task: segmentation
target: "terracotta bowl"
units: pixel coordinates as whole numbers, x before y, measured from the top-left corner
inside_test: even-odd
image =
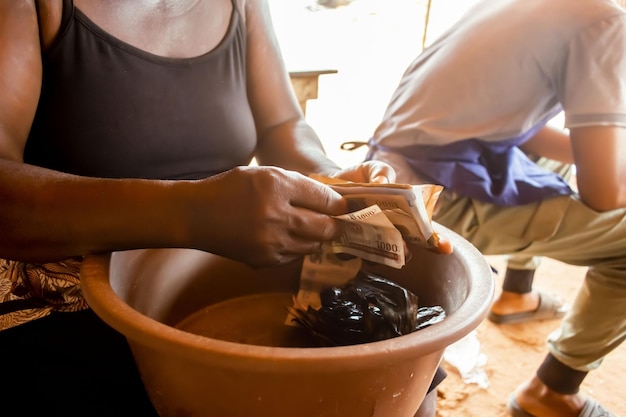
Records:
[[[485,259],[472,245],[452,231],[435,224],[438,231],[453,242],[454,254],[440,255],[412,247],[412,260],[401,270],[378,266],[367,270],[394,280],[417,294],[421,305],[441,305],[448,313],[444,321],[408,335],[377,342],[343,347],[307,348],[273,347],[236,343],[204,337],[177,329],[175,325],[192,313],[214,303],[249,294],[297,291],[301,264],[262,270],[254,270],[242,264],[200,251],[177,249],[141,250],[86,257],[82,272],[84,294],[95,312],[109,324],[127,337],[150,397],[162,417],[412,417],[422,401],[446,347],[472,331],[485,317],[492,301],[494,284],[491,270]]]

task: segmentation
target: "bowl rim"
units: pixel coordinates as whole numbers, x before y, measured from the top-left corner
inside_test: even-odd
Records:
[[[132,347],[137,344],[178,356],[184,349],[186,358],[221,366],[254,368],[258,370],[278,370],[300,372],[307,365],[322,372],[319,365],[322,361],[327,369],[363,367],[363,359],[371,368],[390,363],[389,353],[393,351],[395,360],[409,359],[436,353],[442,355],[443,349],[471,332],[485,319],[492,302],[495,286],[491,268],[482,254],[464,238],[439,225],[456,250],[466,255],[460,258],[474,280],[465,299],[456,311],[450,314],[441,322],[407,335],[381,341],[349,346],[298,348],[249,345],[215,339],[190,333],[160,322],[141,313],[130,306],[115,293],[108,279],[112,253],[85,255],[81,268],[81,283],[86,300],[95,313],[104,321],[126,337]],[[484,273],[487,277],[480,279]]]

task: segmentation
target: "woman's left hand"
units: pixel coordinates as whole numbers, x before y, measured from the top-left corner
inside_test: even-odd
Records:
[[[330,176],[332,178],[338,178],[352,182],[363,183],[377,183],[381,184],[394,183],[396,179],[396,174],[394,168],[385,162],[379,161],[366,161],[359,164],[337,171]]]

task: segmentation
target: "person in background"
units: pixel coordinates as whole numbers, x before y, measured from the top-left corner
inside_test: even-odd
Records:
[[[541,257],[549,257],[569,264],[588,267],[583,284],[557,329],[547,337],[549,351],[539,369],[509,397],[507,408],[513,417],[594,417],[614,415],[580,392],[581,382],[626,338],[626,53],[626,10],[611,0],[481,0],[410,63],[393,94],[384,115],[369,142],[368,160],[386,161],[395,168],[399,183],[432,183],[444,185],[433,219],[465,237],[486,255],[511,255],[501,295],[494,301],[489,318],[499,324],[561,317],[566,310],[560,301],[532,287],[534,271]],[[565,179],[575,166],[577,190]],[[564,128],[557,128],[552,122],[556,116],[564,116]]]
[[[304,120],[279,51],[266,0],[174,0],[164,1],[114,0],[13,0],[0,2],[0,259],[0,362],[2,384],[0,414],[31,416],[157,416],[142,384],[125,338],[103,323],[88,307],[80,289],[80,261],[85,254],[141,248],[194,248],[260,267],[290,263],[318,250],[322,242],[337,238],[341,230],[332,216],[347,213],[347,203],[340,195],[306,175],[314,173],[360,182],[393,182],[396,174],[388,164],[372,161],[343,169],[327,158],[316,134]]]

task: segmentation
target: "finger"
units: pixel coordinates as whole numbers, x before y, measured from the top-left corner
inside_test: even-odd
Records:
[[[256,268],[263,268],[283,265],[302,260],[303,256],[320,252],[322,243],[306,239],[290,237],[286,238],[283,237],[281,240],[270,245],[266,245],[250,254],[245,256],[240,256],[240,260]],[[242,255],[238,251],[236,255]]]
[[[379,173],[375,173],[371,175],[371,179],[370,181],[371,183],[380,184],[384,184],[395,183],[395,174],[391,175],[393,174],[386,172],[381,172]]]
[[[302,180],[294,183],[292,192],[289,201],[292,206],[304,208],[311,211],[331,216],[345,214],[348,209],[346,200],[338,193],[328,186],[312,179],[302,176]]]
[[[315,253],[319,253],[321,250],[322,242],[315,241],[294,237],[291,241],[289,245],[285,246],[284,249],[279,252],[279,255],[281,262],[288,261],[299,258],[303,256],[308,255]]]
[[[385,184],[388,183],[395,183],[396,179],[396,175],[395,170],[391,166],[386,163],[379,161],[368,161],[369,165],[368,170],[369,171],[368,180],[373,183]]]
[[[453,252],[453,248],[452,244],[448,239],[441,237],[439,240],[437,248],[434,250],[438,253],[443,254],[450,254]]]
[[[303,208],[295,208],[294,213],[289,220],[289,225],[288,229],[293,238],[301,239],[318,242],[325,242],[335,240],[339,238],[343,232],[344,223],[331,216],[314,212]]]

